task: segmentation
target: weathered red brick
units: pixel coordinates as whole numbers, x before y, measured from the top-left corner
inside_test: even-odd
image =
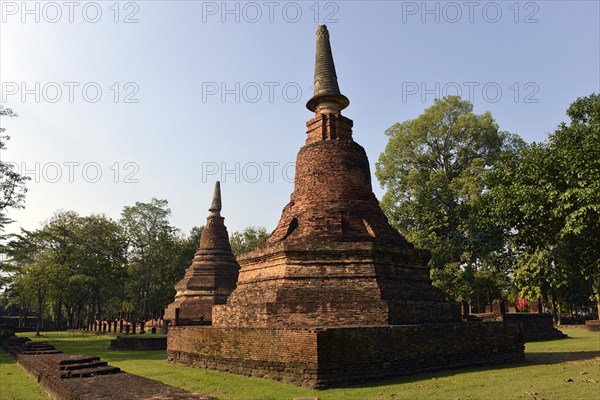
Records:
[[[225,304],[228,296],[236,286],[238,275],[239,266],[233,255],[230,244],[227,229],[224,224],[224,218],[220,216],[221,206],[220,182],[215,184],[215,192],[207,221],[202,232],[198,249],[190,266],[186,271],[184,278],[174,287],[177,291],[175,301],[169,305],[165,311],[164,319],[169,320],[171,325],[188,325],[209,324],[212,320],[212,306],[216,304]],[[178,309],[178,321],[176,317]]]

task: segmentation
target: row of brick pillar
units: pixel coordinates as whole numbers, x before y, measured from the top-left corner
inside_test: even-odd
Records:
[[[123,320],[107,321],[96,321],[91,322],[87,323],[82,330],[90,332],[111,333],[121,333],[130,334],[128,333],[136,334],[139,327],[139,333],[145,333],[144,326],[145,324],[142,322],[138,323],[134,322],[127,322]],[[151,330],[152,333],[156,333],[156,327],[152,325]]]
[[[508,311],[508,306],[504,301],[499,299],[495,299],[492,303],[491,308],[491,313],[498,315],[505,315]],[[542,308],[541,303],[536,301],[528,302],[529,313],[542,313]],[[460,301],[461,309],[461,314],[463,318],[467,318],[470,313],[470,308],[468,302],[464,301]]]

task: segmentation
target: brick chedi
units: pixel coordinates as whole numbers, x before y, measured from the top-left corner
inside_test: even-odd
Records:
[[[311,388],[327,388],[423,371],[522,360],[524,355],[523,337],[519,325],[504,323],[462,322],[458,304],[446,301],[443,293],[430,283],[427,252],[416,249],[391,227],[372,191],[369,165],[365,150],[352,139],[352,121],[340,113],[350,102],[339,90],[327,28],[321,25],[317,31],[317,47],[314,96],[307,102],[307,108],[316,115],[307,122],[307,138],[297,157],[294,190],[277,226],[265,244],[239,258],[240,268],[237,285],[225,304],[213,306],[213,327],[176,327],[169,331],[167,348],[169,361],[183,364],[287,381]]]
[[[315,74],[314,96],[306,105],[316,116],[307,122],[307,139],[297,156],[294,192],[267,244],[239,259],[241,267],[237,288],[230,297],[226,306],[215,307],[214,326],[355,326],[392,325],[408,323],[460,321],[459,305],[445,301],[443,292],[431,285],[427,253],[416,249],[390,226],[372,190],[369,164],[365,150],[352,139],[352,120],[341,115],[341,110],[348,106],[349,101],[339,90],[327,29],[322,25],[317,32],[317,54]]]
[[[212,320],[212,306],[216,304],[225,304],[227,298],[236,286],[239,268],[231,249],[227,230],[224,224],[224,218],[220,216],[221,206],[221,198],[220,183],[216,181],[213,198],[205,226],[202,231],[199,246],[191,264],[187,269],[183,278],[175,287],[176,291],[175,301],[166,308],[164,318],[171,321],[171,325],[192,325],[209,324]]]

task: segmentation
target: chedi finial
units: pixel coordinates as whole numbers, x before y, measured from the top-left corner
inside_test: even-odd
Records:
[[[307,107],[310,111],[317,112],[325,112],[338,113],[349,105],[349,99],[341,93],[338,84],[337,79],[328,32],[326,25],[320,25],[317,30],[316,35],[316,55],[314,85],[314,95],[307,103]]]
[[[222,208],[221,201],[221,197],[220,182],[216,180],[211,206],[209,210],[212,215],[220,215],[220,212]]]

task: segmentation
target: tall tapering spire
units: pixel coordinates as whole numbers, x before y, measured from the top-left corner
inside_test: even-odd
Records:
[[[165,310],[165,319],[171,321],[175,325],[202,325],[209,324],[212,319],[212,305],[217,304],[224,304],[228,296],[236,286],[239,266],[232,252],[227,230],[221,213],[221,199],[220,182],[216,181],[212,202],[206,222],[200,236],[199,244],[191,264],[186,270],[184,278],[175,285],[176,293],[175,300]]]
[[[222,208],[221,201],[221,197],[220,182],[216,180],[211,206],[209,209],[212,215],[220,215],[220,212]]]
[[[329,38],[329,34],[326,25],[320,25],[317,30],[316,35],[316,55],[314,85],[314,95],[307,103],[307,108],[311,111],[315,112],[320,109],[323,112],[327,112],[338,113],[349,105],[349,99],[341,93],[338,85],[334,62]]]

